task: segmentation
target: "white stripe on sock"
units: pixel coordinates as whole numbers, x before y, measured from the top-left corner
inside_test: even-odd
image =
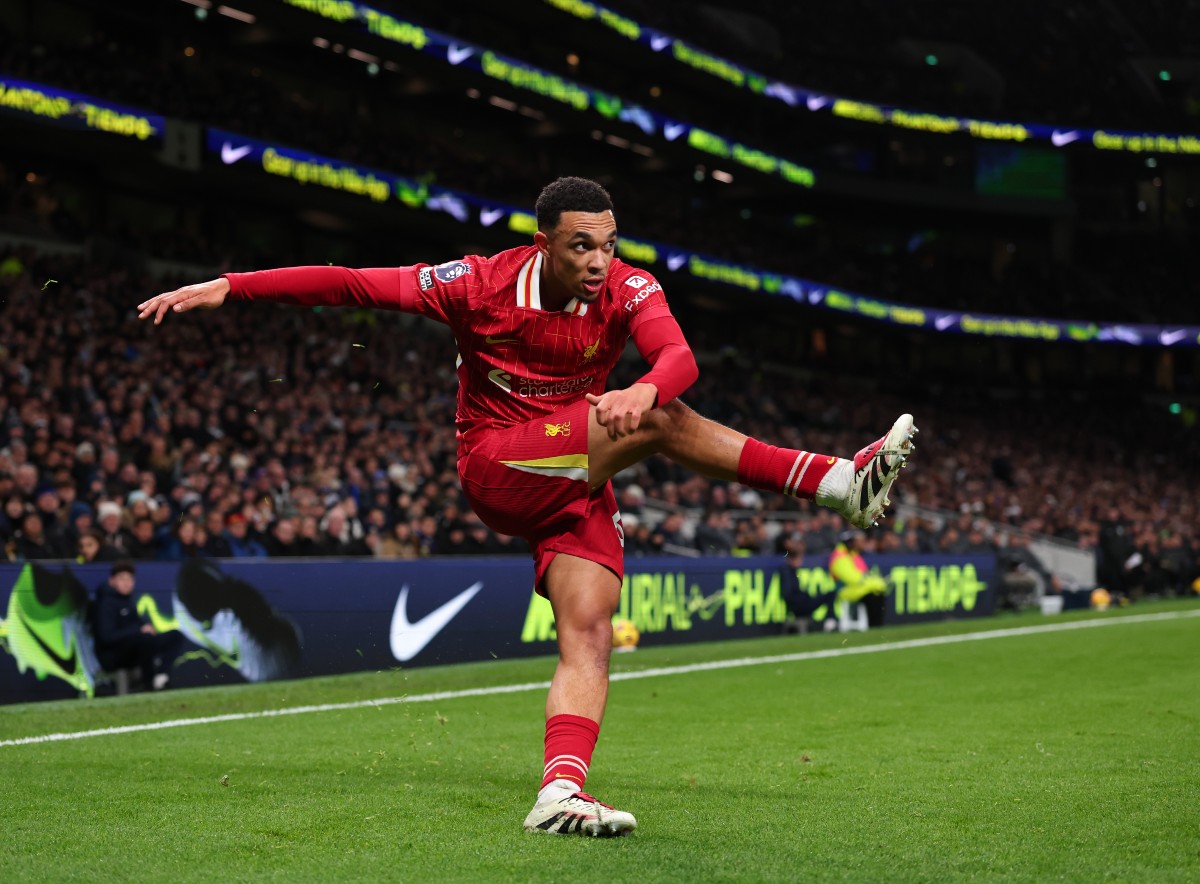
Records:
[[[792,467],[782,489],[783,493],[788,494],[791,483],[796,474],[797,469],[804,458],[807,452],[800,451],[797,458]]]
[[[785,493],[796,497],[796,492],[804,476],[814,460],[816,455],[805,452],[801,452],[808,455],[803,468],[800,472],[791,488],[785,488]]]
[[[573,766],[579,769],[580,773],[586,778],[588,770],[588,765],[581,759],[576,756],[570,755],[560,755],[552,759],[544,768],[544,776],[548,774],[552,769],[560,764],[568,766]]]

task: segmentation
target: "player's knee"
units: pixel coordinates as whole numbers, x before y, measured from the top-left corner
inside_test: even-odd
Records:
[[[612,633],[611,616],[598,616],[586,623],[576,622],[568,629],[560,629],[558,633],[560,652],[564,659],[577,665],[596,666],[602,668],[606,667],[612,644]]]
[[[677,430],[685,416],[690,410],[677,399],[673,399],[665,404],[655,408],[643,416],[640,428],[649,429],[663,437],[667,437]]]

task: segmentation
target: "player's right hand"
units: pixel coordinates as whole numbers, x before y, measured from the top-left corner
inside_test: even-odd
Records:
[[[223,277],[206,282],[182,287],[173,291],[160,294],[138,305],[139,314],[138,318],[144,320],[153,316],[155,325],[159,325],[168,311],[183,312],[193,309],[214,309],[222,305],[230,289],[229,281]]]

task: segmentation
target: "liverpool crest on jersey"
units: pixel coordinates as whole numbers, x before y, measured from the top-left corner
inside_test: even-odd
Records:
[[[581,364],[587,364],[595,358],[599,348],[601,339],[598,337],[595,342],[588,346],[584,349]]]

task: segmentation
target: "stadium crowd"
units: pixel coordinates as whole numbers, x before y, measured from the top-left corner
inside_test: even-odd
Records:
[[[180,559],[190,556],[417,556],[524,553],[523,543],[490,532],[466,507],[455,473],[453,339],[401,315],[237,305],[153,328],[137,323],[131,306],[166,282],[73,259],[13,251],[0,258],[0,502],[0,536],[7,559]],[[1118,592],[1179,592],[1196,577],[1199,545],[1195,468],[1168,453],[1196,445],[1179,421],[1131,406],[1121,422],[1068,398],[1037,410],[1020,403],[984,402],[966,386],[900,388],[813,369],[806,375],[768,367],[795,359],[786,337],[735,335],[690,316],[703,361],[701,379],[685,397],[700,412],[779,445],[851,453],[900,410],[913,410],[923,431],[917,462],[894,492],[905,516],[867,534],[867,552],[1008,552],[1022,549],[1030,535],[1052,536],[1096,553],[1102,574]],[[779,552],[787,538],[800,534],[812,554],[830,550],[844,526],[835,515],[804,502],[698,477],[659,457],[617,477],[630,555]],[[706,341],[720,339],[725,350],[706,349]]]
[[[232,306],[216,313],[150,330],[132,320],[131,305],[174,284],[147,274],[149,255],[229,270],[323,260],[224,236],[225,198],[200,195],[187,223],[142,224],[110,207],[100,170],[31,168],[0,149],[0,231],[85,245],[84,258],[21,250],[0,252],[0,536],[7,558],[178,559],[187,556],[420,556],[525,552],[522,542],[493,534],[465,507],[455,472],[453,341],[426,323],[413,332],[404,317]],[[901,411],[915,412],[923,432],[916,466],[897,487],[901,518],[868,535],[866,551],[996,551],[1016,561],[1030,536],[1054,537],[1097,554],[1102,580],[1121,593],[1174,591],[1191,584],[1200,558],[1195,429],[1131,394],[1116,420],[1066,391],[1049,389],[1043,399],[983,397],[973,383],[1043,388],[1038,355],[1019,351],[993,363],[981,356],[948,372],[900,334],[880,331],[899,367],[857,359],[854,378],[805,318],[744,328],[716,314],[679,317],[705,364],[686,400],[703,413],[776,444],[849,455]],[[843,208],[801,224],[770,211],[741,212],[690,178],[648,180],[632,158],[584,137],[571,172],[604,170],[626,233],[900,302],[987,312],[1102,321],[1200,322],[1194,261],[1195,205],[1165,201],[1161,221],[1175,236],[1138,226],[1134,199],[1108,227],[1079,226],[1067,254],[1052,253],[1048,235],[1019,236],[1024,221],[959,225],[952,214],[904,220]],[[552,175],[553,139],[513,142],[482,101],[464,105],[464,91],[421,99],[418,62],[391,81],[360,79],[352,101],[327,94],[346,58],[209,38],[196,23],[159,31],[150,17],[110,27],[0,36],[0,72],[422,178],[520,206]],[[831,550],[842,524],[812,505],[698,477],[656,457],[617,478],[630,554],[774,552],[798,534],[813,555]],[[770,17],[785,24],[780,55],[744,58],[793,82],[913,105],[930,98],[936,110],[977,112],[979,95],[941,91],[953,77],[896,78],[897,65],[825,64],[823,51],[798,52],[786,41],[846,30],[845,10],[796,11],[775,2]],[[1099,95],[1121,98],[1103,107],[1130,112],[1127,92],[1068,64],[1076,75],[1046,89],[1046,70],[1012,62],[1003,41],[934,16],[927,21],[967,42],[983,40],[1011,87],[995,110],[1110,123],[1087,105]],[[705,45],[705,28],[730,38],[740,32],[687,5],[630,2],[613,6]],[[874,3],[877,16],[857,21],[855,48],[882,59],[894,22],[920,12]],[[1070,3],[1054,15],[1081,17],[1097,40],[1075,48],[1084,60],[1114,53],[1111,31],[1084,4]],[[1144,26],[1166,47],[1174,38],[1155,2]],[[441,26],[485,43],[506,33],[476,34],[466,14]],[[1160,389],[1194,389],[1200,378],[1167,368]],[[1051,33],[1036,54],[1043,68],[1056,41]],[[131,17],[162,7],[130,3]],[[1142,382],[1151,372],[1139,363],[1128,374]],[[413,87],[398,101],[398,77]],[[765,130],[766,113],[746,121]],[[1001,23],[1021,30],[1019,13]]]

